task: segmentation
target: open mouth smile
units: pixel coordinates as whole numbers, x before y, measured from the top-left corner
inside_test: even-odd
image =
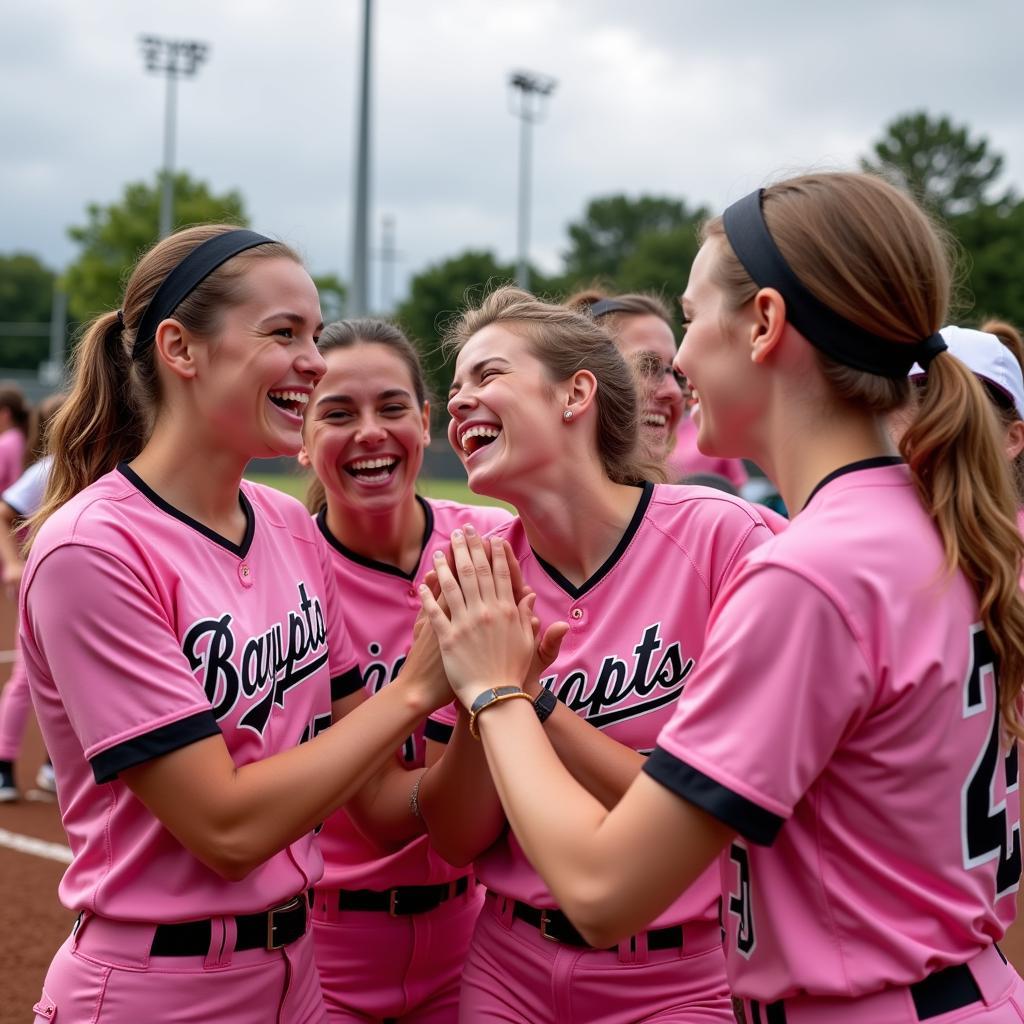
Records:
[[[370,458],[366,457],[353,460],[344,466],[344,470],[347,474],[363,483],[372,484],[380,484],[390,480],[401,461],[399,457],[392,455],[384,455]]]
[[[502,432],[502,428],[494,424],[472,424],[459,430],[458,438],[460,446],[465,455],[472,456],[494,442]]]
[[[267,393],[270,402],[283,411],[297,417],[302,417],[309,400],[309,393],[292,389],[275,389]]]

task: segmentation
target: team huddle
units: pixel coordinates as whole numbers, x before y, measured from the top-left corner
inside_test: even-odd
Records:
[[[59,898],[79,916],[44,979],[35,1021],[494,1024],[1024,1022],[1024,984],[997,944],[1014,922],[1021,867],[1018,757],[1024,642],[1019,457],[1024,449],[1024,379],[1013,329],[945,327],[953,271],[944,240],[911,198],[868,174],[793,177],[749,195],[706,224],[693,267],[679,267],[686,336],[677,350],[670,313],[652,296],[581,293],[560,304],[502,286],[449,325],[448,438],[483,506],[424,498],[415,489],[430,435],[431,400],[416,347],[394,323],[366,318],[322,326],[316,287],[291,249],[256,232],[215,225],[180,230],[141,257],[117,309],[95,319],[76,350],[70,390],[49,424],[37,487],[1,495],[27,533],[26,561],[18,566],[22,675],[43,732],[72,857]],[[296,456],[312,480],[306,504],[242,478],[252,458]],[[790,518],[736,495],[746,458],[765,470]]]

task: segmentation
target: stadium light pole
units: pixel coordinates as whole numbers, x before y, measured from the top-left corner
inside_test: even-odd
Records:
[[[529,267],[528,262],[531,192],[530,184],[531,166],[532,126],[541,121],[545,108],[545,101],[555,89],[557,82],[553,77],[521,70],[510,73],[510,111],[520,119],[517,250],[516,283],[523,289],[529,289]]]
[[[173,40],[151,35],[139,37],[147,72],[165,75],[166,81],[163,172],[159,222],[159,238],[164,238],[171,233],[173,220],[173,185],[176,120],[177,81],[179,77],[192,77],[209,54],[209,46],[205,43],[192,40]]]
[[[363,316],[369,309],[369,184],[371,49],[372,37],[372,0],[364,0],[360,85],[354,190],[352,268],[348,307],[348,316]]]

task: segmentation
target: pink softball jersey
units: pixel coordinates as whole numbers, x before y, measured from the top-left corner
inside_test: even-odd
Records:
[[[519,561],[525,581],[537,594],[536,613],[544,625],[560,620],[570,624],[559,655],[542,681],[563,703],[616,741],[645,754],[654,748],[660,729],[669,721],[702,654],[706,624],[714,600],[741,559],[772,536],[752,506],[725,493],[697,486],[645,486],[628,530],[605,564],[579,588],[533,552],[519,518],[492,534],[507,539]],[[558,906],[547,887],[531,866],[511,830],[475,862],[478,878],[492,891],[545,909]],[[712,867],[651,926],[662,927],[686,920],[716,919],[720,884],[716,867]],[[455,723],[452,705],[432,716],[427,738],[444,739],[438,727]]]
[[[18,479],[22,472],[25,447],[25,438],[21,431],[15,428],[10,428],[0,433],[0,491],[5,490]]]
[[[670,479],[682,479],[690,474],[701,473],[711,473],[719,475],[730,481],[736,488],[740,488],[747,482],[749,475],[741,459],[711,457],[702,453],[697,446],[697,428],[690,417],[684,416],[677,427],[676,444],[666,461]]]
[[[906,466],[882,457],[853,464],[826,478],[787,530],[749,556],[713,610],[704,657],[645,769],[652,777],[736,830],[738,837],[721,859],[729,976],[734,995],[767,1002],[800,994],[849,997],[913,983],[942,967],[966,961],[1001,935],[1012,920],[1021,867],[1017,748],[1001,743],[995,658],[971,588],[962,573],[947,574],[940,535],[919,500]]]
[[[504,509],[419,498],[426,522],[420,561],[412,574],[405,574],[398,568],[362,557],[342,544],[329,530],[324,510],[316,517],[317,525],[332,549],[331,567],[337,592],[343,596],[349,633],[355,649],[360,675],[368,694],[374,694],[398,676],[411,644],[412,628],[420,608],[418,587],[431,567],[433,551],[447,547],[453,530],[471,523],[482,535],[512,519]],[[328,819],[319,837],[325,863],[322,885],[327,888],[384,890],[399,886],[449,882],[465,875],[467,870],[454,868],[433,851],[427,836],[421,836],[394,852],[387,852],[357,830],[343,809]],[[419,724],[397,755],[409,769],[424,766],[424,723]]]
[[[257,911],[288,899],[320,878],[323,860],[311,834],[298,839],[238,882],[226,881],[194,857],[154,817],[119,778],[121,771],[220,733],[236,765],[242,766],[297,746],[331,724],[331,699],[358,690],[361,682],[339,608],[325,548],[306,510],[294,498],[244,481],[239,499],[248,523],[242,544],[234,544],[167,504],[128,467],[122,465],[79,493],[45,523],[30,553],[21,593],[22,642],[36,711],[55,768],[62,816],[74,858],[58,890],[65,906],[120,920],[170,922]]]

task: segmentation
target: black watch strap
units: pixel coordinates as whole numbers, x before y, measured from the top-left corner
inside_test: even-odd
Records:
[[[554,710],[558,702],[557,698],[553,691],[547,688],[542,688],[540,692],[534,700],[533,704],[538,720],[543,724]]]

